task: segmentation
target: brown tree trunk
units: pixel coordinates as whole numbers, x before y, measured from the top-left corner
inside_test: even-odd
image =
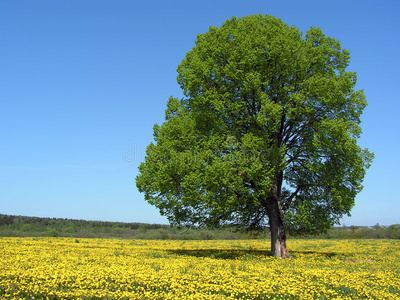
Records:
[[[286,246],[286,235],[285,230],[280,213],[279,211],[275,212],[270,211],[272,212],[269,214],[269,220],[271,235],[271,254],[277,257],[286,258],[290,257],[289,253]]]
[[[269,198],[268,208],[268,212],[269,222],[271,234],[271,254],[277,257],[286,258],[290,257],[289,253],[286,246],[286,234],[283,222],[282,212],[280,207],[279,198],[280,192],[280,188],[277,184],[273,189],[273,196]]]

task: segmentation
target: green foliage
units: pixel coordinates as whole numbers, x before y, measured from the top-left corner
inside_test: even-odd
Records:
[[[19,216],[0,215],[0,236],[11,237],[15,236],[22,237],[72,237],[76,238],[75,242],[79,243],[78,238],[125,238],[140,239],[185,240],[232,239],[246,239],[253,238],[250,233],[246,234],[231,231],[226,229],[216,230],[211,230],[196,228],[178,228],[167,225],[138,223],[106,222],[80,220],[43,218]]]
[[[374,155],[356,144],[360,134],[360,115],[367,104],[363,92],[355,90],[356,73],[346,71],[350,58],[349,52],[341,48],[339,41],[326,36],[317,28],[310,28],[304,36],[298,29],[270,16],[254,15],[227,20],[220,28],[210,27],[207,33],[198,35],[196,45],[186,56],[178,67],[178,81],[186,97],[180,100],[172,97],[168,100],[164,124],[154,126],[154,141],[147,148],[145,161],[140,165],[136,181],[139,191],[143,192],[147,201],[158,208],[171,224],[180,226],[193,225],[213,227],[232,225],[253,230],[266,228],[271,214],[279,217],[290,234],[314,234],[325,232],[353,209],[355,196],[361,191],[365,173]]]
[[[325,234],[318,236],[318,238],[339,239],[400,239],[400,225],[400,224],[383,227],[366,227],[348,228],[344,227],[334,228],[326,232]]]
[[[269,239],[270,235],[266,232],[251,231],[245,233],[224,229],[188,228],[179,228],[166,225],[138,223],[104,222],[66,219],[56,219],[3,215],[0,214],[0,237],[71,237],[75,238],[75,244],[80,242],[78,238],[117,238],[140,239],[197,240],[226,240],[249,239]],[[336,227],[329,229],[325,234],[301,236],[302,238],[317,239],[400,239],[400,224],[383,227],[379,225],[371,227]],[[26,224],[31,225],[29,231],[26,231]],[[120,231],[110,229],[120,228]],[[68,229],[75,228],[72,232]]]

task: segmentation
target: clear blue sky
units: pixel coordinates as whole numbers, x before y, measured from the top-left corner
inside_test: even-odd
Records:
[[[364,181],[365,189],[358,195],[352,217],[342,220],[345,225],[388,225],[400,222],[400,205],[398,187],[400,176],[398,119],[400,110],[399,91],[400,1],[341,0],[329,1],[262,1],[202,0],[166,1],[132,0],[128,1],[78,0],[59,1],[49,0],[29,1],[1,0],[0,5],[0,214],[131,222],[167,223],[136,189],[135,178],[146,147],[153,140],[152,131],[154,123],[162,124],[168,96],[182,97],[181,91],[176,81],[176,68],[188,51],[193,47],[197,34],[206,32],[211,25],[220,27],[226,19],[260,13],[273,15],[305,32],[311,26],[320,27],[325,34],[340,40],[342,47],[349,50],[352,58],[349,70],[358,72],[358,89],[364,89],[369,104],[362,117],[363,134],[359,144],[375,152],[376,158]]]

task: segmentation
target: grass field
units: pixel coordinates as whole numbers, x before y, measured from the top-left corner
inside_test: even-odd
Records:
[[[103,239],[47,238],[0,238],[0,299],[400,299],[400,240],[290,240],[287,245],[293,257],[289,259],[278,259],[268,255],[269,249],[268,242],[263,240],[203,241],[159,241]]]

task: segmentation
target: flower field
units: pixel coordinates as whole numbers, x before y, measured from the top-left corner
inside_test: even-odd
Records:
[[[293,257],[289,259],[278,259],[268,255],[269,241],[253,240],[215,241],[158,241],[103,239],[45,238],[0,238],[0,299],[400,299],[400,240],[288,240],[288,247]]]

